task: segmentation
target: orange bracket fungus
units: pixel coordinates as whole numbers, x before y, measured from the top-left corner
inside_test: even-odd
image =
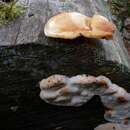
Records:
[[[87,38],[107,39],[112,39],[113,35],[114,32],[116,28],[114,24],[107,19],[106,17],[96,14],[92,17],[89,17],[84,15],[77,12],[64,12],[59,14],[55,16],[54,16],[48,20],[48,21],[45,25],[44,32],[46,36],[55,38],[72,39],[76,38],[80,36],[83,36]]]

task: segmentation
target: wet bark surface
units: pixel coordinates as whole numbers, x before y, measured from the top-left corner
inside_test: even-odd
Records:
[[[43,28],[45,23],[50,17],[58,12],[69,10],[70,11],[78,11],[84,14],[91,16],[94,12],[98,11],[106,16],[110,18],[109,12],[108,14],[102,0],[82,0],[39,0],[36,2],[32,0],[31,1],[33,4],[27,9],[27,13],[26,15],[15,21],[16,26],[12,23],[5,27],[1,27],[0,32],[0,104],[0,129],[5,130],[13,129],[14,130],[39,130],[48,129],[67,130],[75,128],[81,129],[91,130],[98,125],[105,122],[103,117],[104,111],[103,106],[100,101],[98,97],[93,98],[93,100],[83,106],[78,108],[68,107],[61,107],[49,105],[47,104],[39,98],[39,93],[40,91],[38,83],[41,79],[45,78],[53,74],[63,74],[69,76],[73,76],[79,74],[85,74],[98,76],[99,75],[104,75],[108,77],[115,83],[125,88],[129,91],[130,83],[130,76],[129,63],[126,51],[120,40],[120,35],[116,33],[113,40],[109,41],[104,40],[88,39],[81,37],[74,40],[69,40],[53,39],[45,37],[43,32]],[[35,15],[29,16],[30,13]],[[17,23],[17,20],[21,21]],[[14,33],[12,35],[12,29]]]
[[[99,74],[105,75],[111,79],[116,83],[121,85],[129,90],[130,82],[130,74],[127,69],[121,65],[114,63],[105,61],[102,55],[101,56],[102,61],[97,59],[96,61],[93,53],[99,52],[100,48],[96,50],[91,49],[87,48],[87,44],[77,44],[75,47],[75,44],[52,46],[48,46],[34,45],[26,45],[14,47],[1,48],[0,61],[0,105],[0,117],[2,122],[0,126],[1,129],[17,129],[24,130],[28,129],[32,130],[53,129],[64,129],[66,130],[75,128],[91,130],[99,124],[105,122],[103,117],[104,111],[103,106],[100,101],[100,99],[96,97],[91,101],[83,106],[78,108],[66,107],[53,106],[47,104],[39,98],[39,93],[40,91],[38,83],[42,78],[45,78],[53,74],[64,74],[72,76],[72,75],[81,74],[101,75]],[[85,40],[81,38],[80,41]]]

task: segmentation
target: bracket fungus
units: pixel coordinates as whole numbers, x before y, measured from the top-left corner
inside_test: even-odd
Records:
[[[53,75],[45,79],[41,80],[40,83],[40,88],[41,90],[40,95],[41,99],[42,99],[48,103],[57,105],[66,106],[75,106],[77,107],[82,105],[88,101],[95,95],[101,96],[100,97],[102,102],[106,108],[107,108],[104,116],[106,120],[113,122],[122,122],[127,121],[129,122],[130,114],[130,95],[127,91],[115,84],[110,81],[111,80],[104,76],[93,77],[95,76],[78,75],[73,77],[69,77],[62,75]]]
[[[113,123],[108,123],[100,125],[93,130],[130,130],[130,127],[126,125],[124,125]]]
[[[46,23],[44,28],[44,32],[46,36],[56,38],[71,39],[78,38],[76,37],[83,36],[89,38],[106,39],[112,39],[113,35],[114,32],[116,28],[114,24],[107,19],[106,17],[96,14],[92,17],[89,17],[84,15],[77,12],[63,12],[49,19],[47,23]]]

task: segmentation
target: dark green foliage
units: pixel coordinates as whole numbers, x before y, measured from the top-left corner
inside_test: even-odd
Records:
[[[121,30],[123,26],[123,22],[126,17],[130,16],[130,1],[128,0],[111,0],[110,2],[110,6],[113,14],[117,16],[118,24],[119,29]]]
[[[13,0],[13,1],[9,3],[1,2],[0,3],[0,26],[4,24],[6,24],[11,21],[15,20],[17,17],[21,16],[24,12],[24,10],[25,8],[19,5],[17,5],[17,0]]]

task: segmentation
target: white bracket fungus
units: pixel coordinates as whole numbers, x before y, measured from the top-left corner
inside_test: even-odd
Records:
[[[106,120],[117,123],[126,121],[127,123],[127,119],[129,122],[130,114],[130,94],[125,90],[117,85],[113,83],[107,78],[104,76],[98,76],[98,77],[82,75],[78,75],[73,77],[69,77],[62,75],[53,75],[44,80],[40,81],[40,88],[41,90],[40,95],[41,99],[42,99],[48,103],[57,105],[68,106],[80,106],[87,102],[88,101],[95,95],[99,95],[103,104],[107,108],[104,116]]]
[[[100,125],[93,130],[130,130],[130,127],[126,125],[124,125],[113,123],[108,123]]]

